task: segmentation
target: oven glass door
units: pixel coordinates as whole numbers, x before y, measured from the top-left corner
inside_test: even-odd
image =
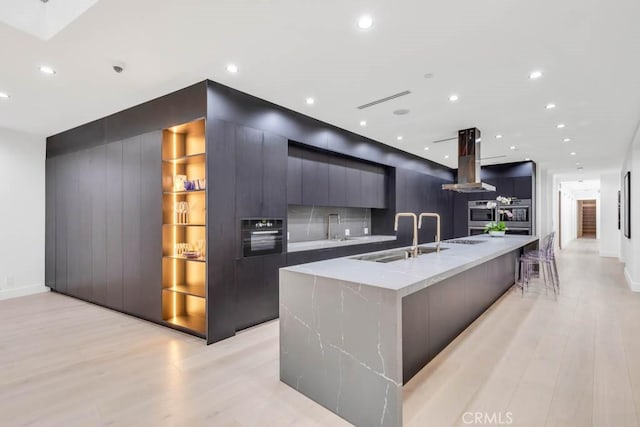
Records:
[[[281,246],[281,234],[280,230],[262,230],[258,231],[250,231],[249,245],[251,253],[260,253],[277,251],[280,244]]]
[[[490,222],[495,221],[496,217],[495,216],[495,209],[481,208],[469,208],[469,221],[474,222]]]
[[[511,213],[511,217],[507,214],[502,215],[505,222],[513,222],[526,223],[530,222],[530,209],[527,207],[501,207],[501,210]]]

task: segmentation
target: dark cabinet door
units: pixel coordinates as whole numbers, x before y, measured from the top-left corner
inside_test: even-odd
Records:
[[[142,249],[141,234],[141,176],[140,172],[141,156],[141,144],[140,137],[134,137],[123,140],[123,261],[123,307],[126,312],[138,315],[143,312],[144,296],[141,291],[141,268],[140,257]]]
[[[69,177],[72,171],[71,154],[56,157],[55,182],[55,191],[56,197],[55,212],[55,232],[56,236],[55,245],[55,272],[56,290],[63,293],[68,291],[67,245],[68,237],[67,233],[69,204],[71,191]]]
[[[258,217],[261,215],[263,199],[263,172],[264,166],[263,157],[263,132],[256,129],[240,126],[236,127],[236,215],[239,217]]]
[[[497,194],[506,197],[515,197],[514,190],[514,178],[510,177],[502,177],[497,179]]]
[[[514,196],[520,199],[533,199],[533,190],[532,177],[525,176],[523,177],[517,177],[513,178]]]
[[[281,136],[268,132],[264,132],[263,143],[263,162],[264,166],[262,183],[263,185],[263,208],[261,216],[269,218],[285,218],[287,214],[287,194],[283,190],[287,184],[288,180],[287,169],[287,150],[288,140]]]
[[[156,321],[162,320],[161,307],[162,265],[162,167],[161,149],[162,137],[161,131],[143,134],[140,139],[141,156],[140,161],[140,181],[141,189],[140,218],[141,252],[139,256],[141,279],[139,284],[142,297],[141,302],[141,316]]]
[[[278,305],[279,287],[279,269],[285,265],[285,254],[280,254],[238,259],[236,263],[236,288],[237,292],[236,305],[236,329],[240,330],[278,317],[279,309]]]
[[[428,306],[429,315],[428,318],[429,336],[430,358],[432,358],[448,345],[465,327],[468,319],[465,292],[466,282],[457,280],[446,280],[429,287]]]
[[[302,205],[302,153],[297,147],[291,146],[288,149],[287,174],[287,203],[293,205]]]
[[[157,321],[161,320],[161,274],[162,246],[161,235],[162,223],[161,132],[153,132],[123,141],[123,302],[124,310],[141,317]]]
[[[377,187],[376,172],[375,168],[369,165],[364,165],[364,163],[361,167],[361,206],[364,207],[371,208],[376,206],[378,198],[377,191]]]
[[[377,191],[377,198],[373,207],[383,209],[387,207],[387,181],[386,170],[383,168],[379,168],[375,175],[375,183]]]
[[[45,285],[56,290],[55,282],[56,252],[55,228],[56,230],[56,186],[55,182],[56,172],[56,158],[48,158],[46,161],[46,209],[45,235]]]
[[[331,157],[329,165],[329,205],[340,207],[348,206],[347,185],[347,176],[346,159],[339,157]]]
[[[111,142],[106,147],[107,155],[105,195],[108,201],[107,205],[106,228],[106,262],[107,266],[106,281],[106,295],[105,305],[123,311],[123,145],[121,141]]]
[[[346,183],[347,207],[360,207],[363,205],[362,188],[362,172],[360,166],[357,162],[350,160],[346,160]]]
[[[328,156],[324,153],[308,150],[303,153],[302,164],[302,204],[306,205],[327,206],[329,203],[329,173]]]
[[[107,282],[106,278],[107,270],[107,198],[104,191],[107,185],[107,149],[106,145],[101,145],[90,149],[90,176],[91,208],[91,260],[92,294],[93,301],[103,305],[106,305]]]

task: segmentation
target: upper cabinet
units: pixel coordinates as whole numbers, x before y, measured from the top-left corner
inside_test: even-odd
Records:
[[[385,167],[319,151],[302,148],[296,145],[290,145],[287,168],[287,204],[346,207],[386,208],[386,186],[387,180]]]

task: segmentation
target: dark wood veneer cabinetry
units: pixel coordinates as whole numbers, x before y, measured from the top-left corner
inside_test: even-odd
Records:
[[[296,204],[312,206],[360,207],[369,208],[386,208],[387,178],[386,170],[384,166],[364,162],[320,151],[301,148],[293,143],[289,148],[287,182],[287,192],[288,204]]]

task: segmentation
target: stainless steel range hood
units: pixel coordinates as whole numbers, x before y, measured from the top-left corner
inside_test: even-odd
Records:
[[[444,184],[441,189],[467,193],[496,191],[495,187],[489,184],[481,182],[481,133],[479,129],[475,128],[460,130],[458,134],[458,182],[454,184]]]

